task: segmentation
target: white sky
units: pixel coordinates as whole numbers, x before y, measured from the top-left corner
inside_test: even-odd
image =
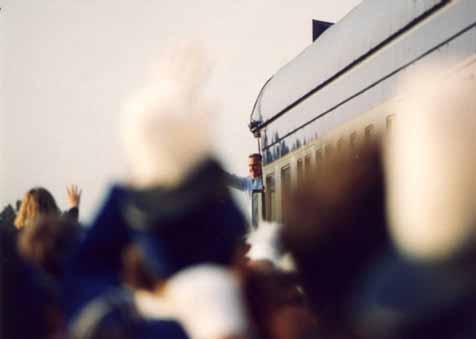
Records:
[[[98,206],[109,182],[120,180],[127,172],[117,133],[118,116],[121,102],[132,91],[142,86],[146,80],[148,71],[164,49],[184,40],[204,41],[215,64],[209,89],[221,102],[221,110],[214,127],[218,152],[229,171],[245,175],[247,171],[247,155],[258,149],[247,127],[252,106],[264,82],[312,42],[312,19],[336,22],[358,4],[360,0],[149,0],[0,0],[0,138],[0,208],[21,198],[27,189],[40,185],[46,187],[55,195],[60,206],[65,209],[65,186],[74,182],[83,188],[82,215],[87,220]]]

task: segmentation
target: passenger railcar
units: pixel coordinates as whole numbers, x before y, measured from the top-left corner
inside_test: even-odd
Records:
[[[283,205],[286,197],[292,187],[297,184],[304,173],[313,166],[319,166],[331,153],[385,133],[391,129],[393,120],[399,116],[394,108],[397,101],[405,99],[397,94],[397,87],[402,79],[411,72],[418,71],[443,58],[446,66],[442,72],[457,72],[474,78],[476,54],[476,0],[364,0],[339,22],[332,26],[311,45],[269,79],[260,92],[252,112],[250,130],[259,140],[259,147],[263,157],[263,178],[265,185],[265,196],[258,213],[269,220],[282,221],[285,209]]]

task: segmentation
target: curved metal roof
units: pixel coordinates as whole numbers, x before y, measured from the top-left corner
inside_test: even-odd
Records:
[[[321,35],[318,40],[307,48],[293,60],[278,71],[262,90],[252,113],[252,118],[261,122],[256,129],[261,129],[282,115],[287,113],[292,107],[317,91],[322,89],[355,66],[364,61],[375,52],[394,41],[404,32],[410,29],[432,13],[451,1],[447,0],[366,0],[356,7],[344,18]]]

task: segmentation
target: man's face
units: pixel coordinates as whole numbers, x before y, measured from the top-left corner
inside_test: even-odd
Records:
[[[249,162],[248,168],[249,166],[249,174],[251,178],[256,178],[261,177],[262,173],[262,167],[261,160],[257,157],[252,157],[248,158]]]

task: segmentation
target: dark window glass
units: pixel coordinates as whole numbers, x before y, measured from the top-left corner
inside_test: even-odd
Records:
[[[344,138],[342,137],[338,139],[337,146],[338,151],[342,151],[344,148],[344,143],[345,145]]]
[[[282,205],[282,221],[286,223],[288,212],[287,208],[288,204],[288,201],[290,197],[291,189],[291,172],[289,164],[288,166],[282,168],[281,171],[281,189],[282,195],[281,199]]]
[[[297,164],[297,185],[300,187],[302,185],[304,177],[304,164],[302,159],[298,159]]]
[[[373,124],[369,125],[365,128],[365,142],[368,143],[372,142],[375,136],[375,129]]]
[[[323,170],[323,154],[322,150],[317,150],[315,154],[315,172],[318,173]]]
[[[354,151],[357,146],[357,139],[358,137],[357,132],[352,132],[349,138],[349,139],[350,148]]]
[[[304,159],[304,173],[305,177],[308,177],[310,175],[311,171],[311,155],[306,155]]]
[[[332,156],[333,152],[333,146],[329,144],[328,144],[324,146],[325,153],[325,157],[328,158]]]
[[[277,220],[276,219],[276,202],[275,183],[275,179],[274,174],[271,174],[266,176],[266,188],[265,192],[266,200],[265,198],[266,214],[266,220],[273,221]]]

